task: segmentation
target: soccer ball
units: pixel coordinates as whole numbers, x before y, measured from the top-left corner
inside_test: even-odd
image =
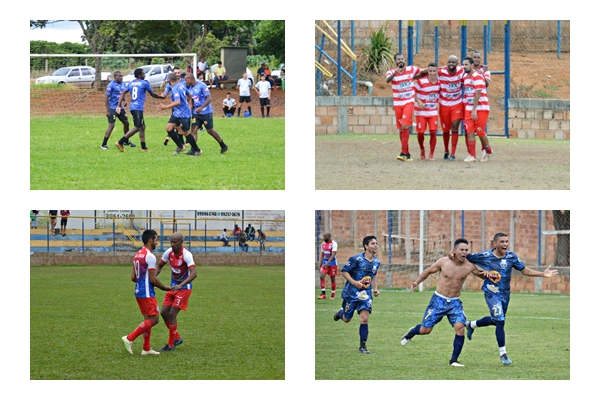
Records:
[[[371,278],[370,276],[366,276],[361,279],[361,282],[364,288],[369,288],[371,284]]]
[[[247,111],[245,111],[244,114],[244,118],[248,118],[250,115],[251,114]]]

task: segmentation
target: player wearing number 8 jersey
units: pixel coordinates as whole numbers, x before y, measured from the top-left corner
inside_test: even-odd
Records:
[[[135,288],[134,293],[141,312],[144,317],[144,321],[132,332],[122,338],[127,351],[133,354],[132,347],[133,342],[138,336],[143,335],[143,346],[142,355],[158,355],[159,353],[151,349],[150,342],[151,330],[153,326],[157,324],[159,320],[158,316],[159,312],[154,289],[155,286],[166,291],[172,288],[169,286],[165,286],[158,280],[156,270],[156,258],[152,253],[157,244],[157,233],[153,230],[145,230],[142,235],[142,239],[144,247],[137,252],[134,258],[131,279],[135,284]]]
[[[426,128],[429,128],[430,138],[430,147],[429,160],[433,161],[435,149],[437,141],[438,117],[438,110],[440,87],[437,75],[438,70],[436,62],[428,64],[428,76],[418,79],[415,83],[415,90],[417,107],[415,108],[417,135],[418,142],[421,150],[420,159],[425,160],[424,135]]]
[[[421,72],[420,68],[413,66],[406,66],[404,55],[398,53],[394,58],[397,67],[386,72],[386,82],[391,83],[392,87],[395,116],[401,144],[401,152],[397,159],[403,161],[413,161],[409,151],[409,138],[410,134],[409,129],[412,125],[412,121],[414,104],[414,94],[413,81]]]
[[[171,243],[171,248],[165,251],[158,263],[158,271],[160,272],[165,264],[170,263],[172,277],[171,282],[172,289],[166,293],[161,310],[161,315],[165,324],[169,330],[169,337],[168,342],[159,352],[173,351],[174,347],[184,342],[178,332],[177,316],[180,310],[187,310],[188,301],[192,291],[192,282],[197,276],[195,264],[191,253],[183,247],[183,234],[176,232],[171,235],[170,241]]]
[[[463,101],[465,109],[464,126],[467,137],[466,137],[469,156],[463,161],[470,162],[476,161],[476,141],[474,135],[477,134],[481,140],[484,154],[481,159],[482,163],[488,161],[492,151],[485,129],[489,114],[489,103],[487,94],[485,77],[474,70],[474,60],[468,56],[463,59],[463,66],[465,70],[463,77],[463,86],[464,90]]]

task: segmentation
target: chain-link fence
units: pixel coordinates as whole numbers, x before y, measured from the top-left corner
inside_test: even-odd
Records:
[[[378,258],[385,264],[414,265],[423,264],[426,268],[439,258],[448,254],[455,239],[463,237],[469,240],[471,253],[491,248],[494,235],[501,231],[509,236],[509,250],[515,252],[527,266],[537,266],[550,264],[561,267],[570,267],[570,211],[547,210],[543,211],[528,210],[524,211],[503,210],[499,211],[381,210],[370,211],[322,210],[315,213],[315,259],[318,264],[323,234],[329,232],[338,245],[338,260],[342,266],[350,256],[363,251],[362,238],[368,235],[374,235],[378,238],[379,250]]]

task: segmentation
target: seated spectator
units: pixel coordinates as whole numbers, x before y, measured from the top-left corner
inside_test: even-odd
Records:
[[[225,80],[229,78],[226,74],[226,69],[221,61],[218,61],[216,69],[215,67],[214,76],[214,83],[216,88],[220,90],[221,90],[219,82]]]
[[[273,77],[272,79],[271,72],[268,65],[266,64],[265,64],[263,72],[265,74],[266,78],[267,81],[271,83],[271,86],[273,90],[276,90],[276,87],[274,78]]]
[[[206,77],[205,77],[207,84],[208,87],[210,88],[214,83],[214,72],[209,68],[206,72]]]
[[[260,251],[266,251],[265,242],[266,244],[267,237],[265,233],[261,230],[260,229],[257,231],[259,236]]]
[[[233,234],[236,239],[242,232],[240,227],[236,224],[234,225]]]
[[[248,252],[249,246],[247,243],[247,240],[246,235],[243,231],[239,236],[239,245],[242,250],[243,251]]]
[[[253,228],[250,223],[245,230],[246,235],[248,240],[253,241],[256,239],[254,226]]]
[[[232,98],[230,92],[227,92],[226,96],[227,97],[223,99],[223,108],[224,116],[227,117],[231,117],[236,114],[235,113],[236,108],[235,99]]]
[[[224,243],[223,246],[226,247],[230,247],[229,242],[226,235],[227,230],[226,227],[220,235],[218,239]]]

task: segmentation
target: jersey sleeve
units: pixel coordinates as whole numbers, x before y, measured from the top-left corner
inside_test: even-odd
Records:
[[[162,261],[166,263],[169,263],[169,255],[171,251],[171,249],[167,249],[163,254],[161,258]]]
[[[188,269],[190,267],[195,267],[195,263],[193,259],[192,253],[186,250],[185,254],[184,255],[184,259],[185,263],[188,265]]]
[[[153,254],[149,252],[148,252],[146,256],[146,262],[148,266],[148,270],[152,269],[156,270],[156,256]]]
[[[342,269],[342,272],[347,272],[351,274],[357,263],[357,260],[355,256],[354,256],[350,258],[346,264]]]
[[[467,256],[467,260],[476,265],[487,269],[487,257],[486,252],[479,252],[481,253],[476,253],[468,254]]]
[[[516,254],[512,253],[512,255],[514,259],[513,264],[513,268],[518,269],[516,270],[522,271],[526,267],[520,259]]]
[[[330,250],[335,251],[337,252],[337,242],[333,241],[332,242],[332,249]]]

